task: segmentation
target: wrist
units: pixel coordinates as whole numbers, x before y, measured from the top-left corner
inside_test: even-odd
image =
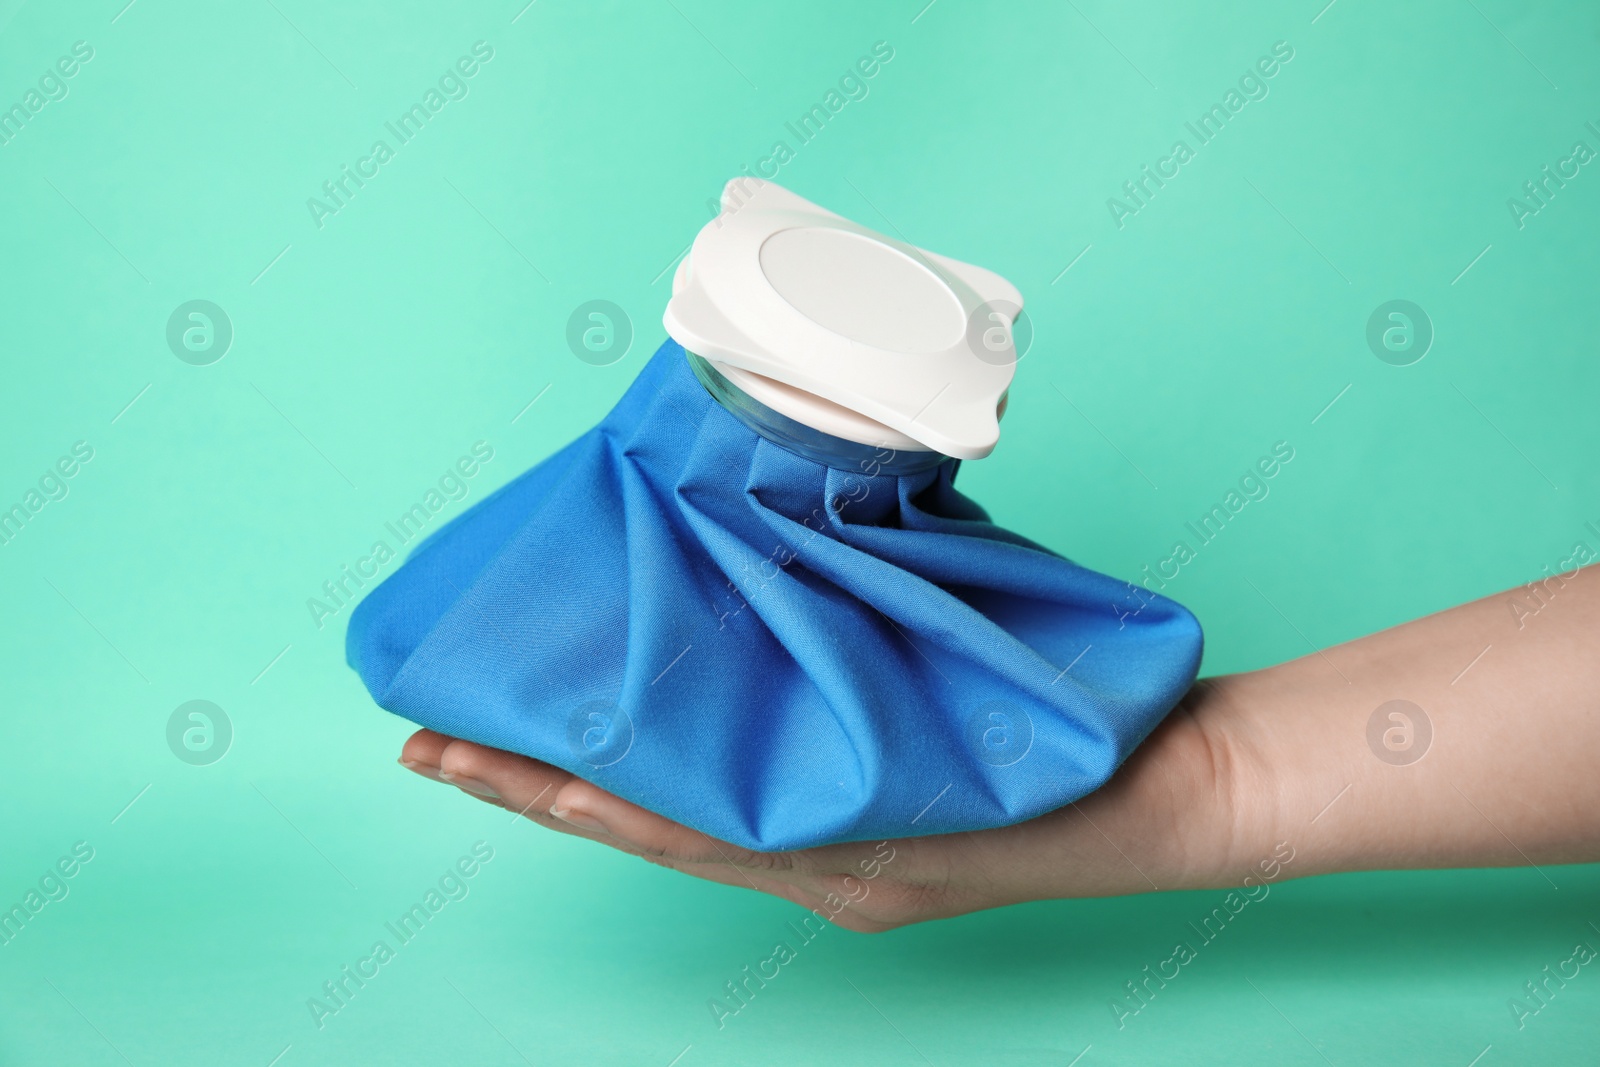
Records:
[[[1200,681],[1101,789],[1049,817],[1050,859],[1046,884],[1025,898],[1101,896],[1239,885],[1257,859],[1258,843],[1267,833],[1259,827],[1259,775],[1253,753],[1235,740],[1248,733],[1233,726],[1239,708],[1231,693],[1232,677]]]
[[[1257,746],[1252,729],[1244,720],[1250,706],[1238,693],[1248,676],[1229,676],[1199,682],[1102,788],[1050,816],[1011,829],[1004,837],[1034,860],[1021,868],[1020,884],[1005,887],[1006,901],[1119,895],[1142,892],[1248,886],[1284,876],[1272,863],[1275,858],[1274,784],[1268,770],[1273,764]]]
[[[1235,887],[1283,877],[1279,869],[1293,848],[1282,841],[1277,818],[1278,792],[1275,768],[1281,765],[1263,746],[1253,726],[1255,695],[1260,691],[1255,674],[1220,676],[1199,681],[1170,717],[1173,740],[1186,750],[1172,764],[1185,770],[1178,774],[1169,769],[1163,777],[1173,781],[1177,832],[1172,839],[1171,874],[1174,889]]]

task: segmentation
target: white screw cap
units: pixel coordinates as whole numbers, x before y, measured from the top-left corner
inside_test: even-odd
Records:
[[[677,271],[663,322],[670,336],[761,402],[815,429],[854,441],[903,450],[929,450],[964,459],[983,458],[999,440],[998,412],[1013,376],[1016,358],[1011,329],[1023,301],[1016,287],[992,271],[934,254],[844,219],[772,183],[742,176],[726,184],[722,213],[702,229]]]

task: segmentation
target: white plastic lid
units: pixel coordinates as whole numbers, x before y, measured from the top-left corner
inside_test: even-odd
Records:
[[[905,451],[929,450],[964,459],[986,457],[999,439],[998,416],[1017,361],[1010,330],[1023,302],[1017,289],[998,274],[917,248],[844,219],[770,182],[741,176],[726,184],[722,213],[703,228],[677,270],[663,321],[670,336],[763,404],[817,430],[853,441]]]

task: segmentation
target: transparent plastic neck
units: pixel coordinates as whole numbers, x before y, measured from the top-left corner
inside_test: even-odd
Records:
[[[908,451],[851,441],[819,431],[770,408],[736,386],[705,359],[686,349],[686,356],[694,374],[715,400],[755,433],[777,445],[808,460],[828,467],[868,476],[903,476],[934,469],[951,458],[935,451]]]

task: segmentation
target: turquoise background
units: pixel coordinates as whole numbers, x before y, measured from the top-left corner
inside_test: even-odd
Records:
[[[0,552],[0,704],[9,769],[0,780],[0,906],[10,908],[78,841],[95,855],[0,952],[0,1062],[7,1064],[673,1063],[1122,1064],[1578,1063],[1596,1047],[1600,978],[1586,970],[1519,1031],[1506,1002],[1581,939],[1600,946],[1600,872],[1586,868],[1338,876],[1279,885],[1120,1031],[1107,1004],[1222,898],[1215,892],[1034,904],[867,938],[828,930],[721,1031],[705,1005],[745,965],[766,958],[799,909],[557,836],[402,771],[393,761],[409,726],[375,708],[341,658],[345,609],[319,630],[305,605],[478,440],[493,445],[470,502],[598,421],[658,343],[671,272],[724,180],[791,142],[778,181],[835,211],[1009,276],[1024,292],[1037,337],[1019,372],[999,449],[961,480],[1003,522],[1099,570],[1135,578],[1280,440],[1296,457],[1167,587],[1205,622],[1210,674],[1271,664],[1539,576],[1600,535],[1594,319],[1600,168],[1589,164],[1519,229],[1506,202],[1580,140],[1600,149],[1600,14],[1592,5],[1492,0],[1200,5],[911,2],[765,5],[686,0],[393,3],[0,0],[0,108],[16,103],[80,40],[94,55],[1,149],[0,509],[18,502],[80,440],[94,455]],[[479,840],[495,857],[320,1031],[305,1005]],[[319,228],[306,204],[480,39],[494,49],[466,88]],[[1279,40],[1294,58],[1121,229],[1105,203],[1170,145]],[[603,368],[575,359],[564,338],[571,311],[592,298],[624,307],[636,333],[626,356]],[[1367,317],[1392,298],[1420,304],[1437,334],[1420,363],[1390,366],[1366,345]],[[167,347],[168,316],[195,298],[223,307],[235,334],[224,359],[196,367]],[[196,698],[221,706],[234,732],[225,759],[192,767],[167,747],[168,717]],[[808,145],[785,130],[880,40],[895,54]]]

